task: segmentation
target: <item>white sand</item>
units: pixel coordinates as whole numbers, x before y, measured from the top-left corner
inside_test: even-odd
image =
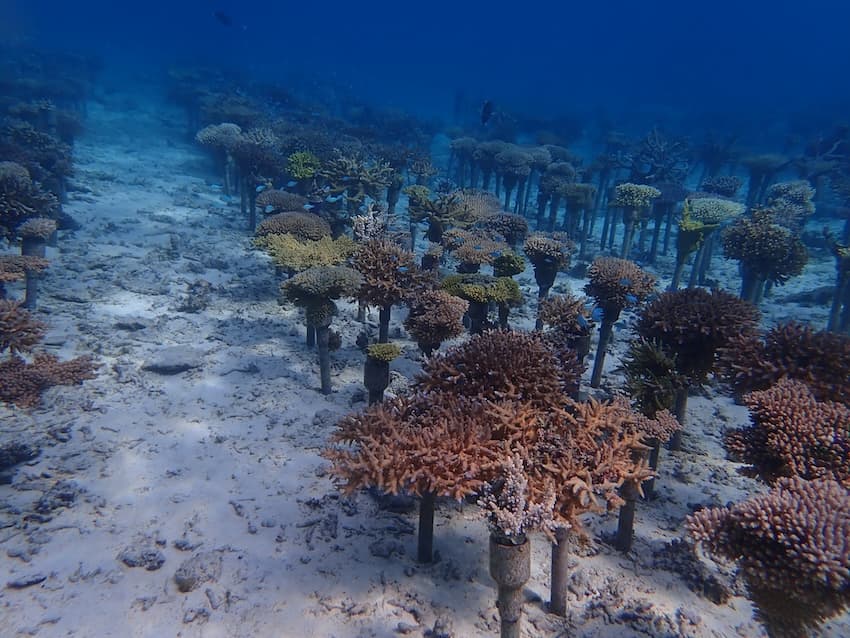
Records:
[[[0,635],[79,636],[315,637],[426,635],[440,621],[457,638],[498,634],[495,588],[487,572],[487,532],[474,506],[447,503],[438,508],[435,543],[442,560],[428,567],[415,563],[415,515],[382,512],[368,494],[347,502],[333,487],[318,453],[336,421],[362,393],[362,355],[353,344],[360,327],[349,305],[334,322],[344,346],[332,355],[334,394],[319,394],[316,355],[305,348],[298,312],[277,305],[277,281],[266,257],[253,249],[237,207],[225,204],[209,184],[216,180],[200,150],[182,140],[182,115],[169,107],[138,105],[115,96],[90,108],[87,135],[76,144],[77,186],[66,208],[84,227],[61,240],[44,283],[40,313],[51,326],[48,342],[64,358],[92,351],[101,364],[99,377],[79,387],[53,388],[34,411],[0,407],[1,441],[27,440],[44,447],[38,459],[21,467],[12,486],[0,486],[0,584],[36,574],[46,577],[39,585],[0,589]],[[635,549],[623,556],[598,539],[616,528],[616,515],[588,520],[595,544],[577,555],[567,621],[544,613],[548,587],[548,542],[535,537],[533,577],[528,584],[526,636],[762,636],[740,587],[729,603],[718,606],[690,591],[679,575],[653,566],[653,553],[680,536],[689,504],[723,504],[763,489],[724,459],[719,432],[746,420],[746,411],[725,398],[692,398],[684,452],[663,456],[658,500],[639,504]],[[187,594],[178,591],[173,576],[182,562],[200,551],[221,564],[220,574]],[[169,346],[185,346],[201,366],[171,377],[144,371],[141,366]],[[58,481],[72,481],[80,493],[70,507],[55,509],[46,522],[32,519],[36,501]],[[128,567],[116,558],[128,545],[157,549],[166,561],[155,571]],[[210,305],[199,314],[176,311],[190,284],[202,280],[211,283]],[[790,311],[767,302],[770,319],[796,316],[823,325],[825,309]],[[409,341],[408,356],[392,366],[409,376],[418,368],[415,347]],[[606,368],[614,369],[629,332],[621,330]],[[826,636],[850,636],[847,618],[827,625]],[[812,266],[819,285],[830,282],[830,263]],[[790,284],[787,293],[813,286],[811,277]],[[736,290],[734,263],[721,270]],[[529,271],[523,279],[529,299],[536,294]],[[394,547],[405,553],[387,558],[372,555]],[[514,322],[527,328],[533,317],[528,310]],[[560,284],[579,291],[582,282],[563,278]],[[115,327],[138,322],[137,330]],[[195,551],[174,547],[181,540]]]

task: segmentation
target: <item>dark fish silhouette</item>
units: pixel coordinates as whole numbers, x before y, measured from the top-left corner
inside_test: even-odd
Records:
[[[214,16],[218,21],[220,23],[225,26],[229,27],[233,26],[233,19],[223,11],[219,10],[214,12]]]
[[[486,100],[483,104],[481,112],[481,121],[482,125],[486,124],[492,116],[494,112],[494,105],[492,101]]]

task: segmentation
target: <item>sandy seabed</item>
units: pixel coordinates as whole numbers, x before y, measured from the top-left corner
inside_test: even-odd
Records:
[[[115,94],[91,104],[85,136],[75,145],[76,175],[66,209],[83,227],[62,236],[43,282],[38,316],[50,325],[46,348],[64,358],[92,352],[101,364],[97,378],[79,387],[54,387],[32,411],[0,406],[0,444],[19,440],[41,447],[41,455],[18,469],[11,484],[0,487],[0,636],[242,637],[491,636],[499,634],[494,585],[487,572],[487,530],[475,506],[448,502],[439,504],[434,534],[440,561],[428,566],[415,563],[415,512],[388,509],[367,493],[349,500],[338,493],[319,454],[340,415],[363,406],[362,355],[353,342],[362,328],[347,305],[334,323],[344,346],[332,355],[334,394],[319,394],[317,357],[305,347],[300,313],[277,303],[278,280],[266,256],[254,249],[238,208],[212,186],[217,179],[202,151],[185,141],[180,112],[152,102]],[[721,505],[765,490],[739,474],[722,452],[721,430],[747,422],[747,411],[710,389],[691,399],[683,451],[663,456],[656,500],[638,504],[635,549],[622,555],[604,541],[616,527],[616,514],[588,519],[591,544],[576,548],[566,620],[546,613],[549,543],[535,536],[532,580],[527,585],[526,636],[632,637],[763,636],[730,565],[701,569],[675,541],[683,536],[683,519],[695,505]],[[783,306],[780,294],[765,305],[766,324],[793,317],[822,327],[826,309]],[[406,355],[392,364],[398,386],[420,368],[415,346],[401,334],[399,310],[390,329],[396,341],[407,344]],[[822,259],[782,291],[783,295],[831,283],[833,263]],[[621,328],[606,364],[608,383],[619,385],[616,366],[629,332]],[[733,591],[733,598],[720,606],[691,589],[711,589],[713,575]],[[847,616],[825,625],[824,637],[850,636]],[[584,282],[561,275],[555,289],[579,292]],[[537,294],[530,270],[518,278],[529,300]],[[513,318],[515,327],[531,328],[534,317],[529,309]],[[727,263],[718,273],[737,289],[736,271]]]

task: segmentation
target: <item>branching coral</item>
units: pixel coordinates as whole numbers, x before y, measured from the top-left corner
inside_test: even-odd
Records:
[[[556,161],[550,164],[540,178],[537,200],[537,230],[543,230],[554,231],[557,221],[557,214],[561,202],[567,195],[571,186],[576,181],[576,168],[569,162]],[[546,220],[546,208],[547,204],[549,208],[548,222]]]
[[[353,267],[363,276],[363,282],[358,294],[360,300],[380,308],[379,341],[383,343],[388,341],[389,326],[391,307],[422,288],[428,279],[417,265],[413,253],[387,240],[379,239],[369,241],[359,247],[353,258]]]
[[[497,304],[500,308],[500,312],[522,303],[523,298],[518,283],[510,277],[494,277],[487,275],[473,273],[467,274],[450,275],[441,282],[441,287],[451,294],[469,302],[468,317],[470,321],[470,332],[475,335],[492,326],[488,321],[488,312],[490,304]],[[506,323],[507,317],[503,315],[500,319]]]
[[[24,239],[30,239],[47,240],[57,229],[57,224],[54,219],[39,217],[35,217],[27,220],[17,228],[17,234]]]
[[[432,357],[424,364],[422,374],[415,380],[415,387],[426,392],[454,392],[468,396],[478,396],[494,401],[507,400],[523,402],[542,408],[555,408],[561,405],[565,397],[576,390],[580,379],[581,367],[574,355],[570,358],[560,359],[539,334],[508,331],[489,331],[473,337],[443,354]]]
[[[524,240],[528,232],[528,223],[522,216],[509,213],[494,213],[483,217],[479,223],[480,226],[487,231],[498,234],[504,237],[508,244],[514,249]]]
[[[811,327],[793,322],[777,325],[767,332],[763,338],[750,334],[744,334],[731,340],[727,347],[719,350],[719,365],[723,378],[729,381],[738,395],[754,390],[765,390],[783,377],[800,380],[808,385],[818,400],[839,402],[850,406],[850,337],[829,332],[816,332]]]
[[[726,257],[737,260],[741,263],[742,275],[741,298],[757,303],[761,299],[766,283],[783,284],[791,278],[800,274],[808,259],[808,253],[801,239],[792,231],[773,222],[771,211],[761,210],[753,213],[752,217],[742,217],[722,232],[723,251]]]
[[[408,300],[409,310],[408,316],[404,322],[404,326],[416,341],[420,349],[426,356],[430,356],[440,345],[445,340],[459,336],[463,333],[462,319],[468,307],[469,303],[442,290],[423,290]]]
[[[495,170],[500,177],[504,191],[504,210],[511,210],[510,202],[513,190],[517,187],[516,203],[514,207],[514,212],[520,211],[521,204],[524,200],[524,190],[531,171],[531,156],[519,147],[509,146],[495,156]]]
[[[837,481],[850,488],[850,408],[839,403],[817,400],[810,389],[803,382],[785,378],[769,389],[746,394],[744,400],[750,411],[751,423],[747,426],[727,433],[725,443],[732,456],[750,466],[748,473],[772,485],[783,477],[798,476],[805,479],[829,479]]]
[[[298,180],[312,179],[318,172],[321,167],[321,160],[315,155],[308,151],[298,151],[290,154],[287,158],[286,167],[287,172],[293,179]]]
[[[485,264],[492,265],[498,257],[509,250],[508,245],[502,241],[493,237],[489,232],[479,229],[466,230],[460,229],[449,229],[443,235],[442,240],[445,247],[458,262],[457,270],[461,273],[473,273],[478,272],[480,266]]]
[[[0,299],[0,354],[8,349],[12,358],[19,352],[28,352],[43,338],[46,328],[45,324],[34,319],[20,304],[10,300]]]
[[[732,198],[737,194],[744,182],[738,176],[716,176],[714,177],[709,177],[702,181],[700,188],[706,192],[723,197]]]
[[[317,240],[306,240],[300,241],[292,234],[270,234],[255,238],[255,244],[264,249],[270,254],[276,265],[290,273],[298,272],[314,266],[331,266],[343,263],[356,252],[357,246],[353,240],[344,236],[334,239],[324,236]]]
[[[625,228],[622,248],[619,256],[624,259],[629,256],[634,238],[635,229],[638,222],[645,222],[653,201],[661,195],[661,191],[651,186],[631,183],[625,183],[615,186],[615,198],[610,202],[611,207],[622,209]]]
[[[773,638],[806,636],[824,621],[839,614],[850,605],[850,550],[846,541],[850,536],[850,492],[838,482],[826,480],[807,481],[800,478],[780,479],[776,488],[769,493],[729,507],[702,510],[687,519],[688,532],[713,555],[737,562],[759,616]]]
[[[15,356],[0,363],[0,401],[13,404],[24,408],[31,407],[37,404],[42,394],[47,388],[59,385],[77,385],[88,379],[94,378],[96,366],[88,355],[62,362],[52,355],[43,353],[37,353],[30,364],[20,357]]]
[[[324,163],[319,169],[317,174],[328,182],[331,196],[343,195],[357,205],[362,204],[366,196],[379,200],[382,190],[389,186],[392,180],[393,169],[385,162],[370,161],[358,156],[339,154],[338,156]]]
[[[558,272],[566,270],[569,266],[571,256],[575,248],[573,242],[565,235],[561,233],[554,233],[548,236],[536,232],[527,238],[524,245],[524,252],[534,267],[535,279],[538,286],[538,299],[545,299],[554,282]]]
[[[774,184],[766,190],[766,207],[772,211],[773,221],[795,232],[800,232],[808,219],[815,211],[815,206],[812,200],[816,192],[807,181],[799,180]]]
[[[719,225],[738,217],[743,213],[745,209],[744,205],[730,200],[710,197],[703,197],[689,199],[689,208],[692,218],[696,221],[708,225]]]
[[[255,232],[257,237],[263,237],[269,235],[290,235],[299,241],[317,241],[325,237],[330,237],[331,231],[329,224],[319,216],[311,213],[293,211],[275,214],[263,220],[258,226]]]
[[[609,257],[596,258],[588,269],[589,282],[585,286],[585,292],[595,299],[602,312],[602,319],[600,327],[600,336],[591,379],[591,387],[600,387],[606,349],[613,333],[613,327],[623,309],[638,305],[653,291],[655,284],[655,277],[643,270],[632,261]]]
[[[52,194],[45,192],[31,180],[29,171],[19,163],[5,161],[0,163],[0,235],[4,235],[9,238],[13,237],[15,229],[27,219],[37,217],[56,217],[60,208],[58,199]]]

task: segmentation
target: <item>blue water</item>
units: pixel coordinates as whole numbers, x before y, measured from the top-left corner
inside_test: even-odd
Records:
[[[296,73],[312,81],[335,82],[376,103],[441,117],[451,113],[457,95],[473,103],[489,98],[508,108],[545,116],[581,113],[620,119],[638,114],[647,120],[698,120],[750,122],[788,118],[809,122],[840,112],[850,104],[850,40],[846,35],[850,6],[835,0],[752,2],[725,0],[698,3],[666,0],[597,2],[386,2],[245,2],[198,0],[155,2],[4,0],[0,5],[0,38],[28,41],[32,46],[84,50],[104,57],[112,68],[153,68],[181,61],[239,69],[270,80],[285,79]],[[212,14],[219,9],[233,18],[233,26],[221,25]]]

